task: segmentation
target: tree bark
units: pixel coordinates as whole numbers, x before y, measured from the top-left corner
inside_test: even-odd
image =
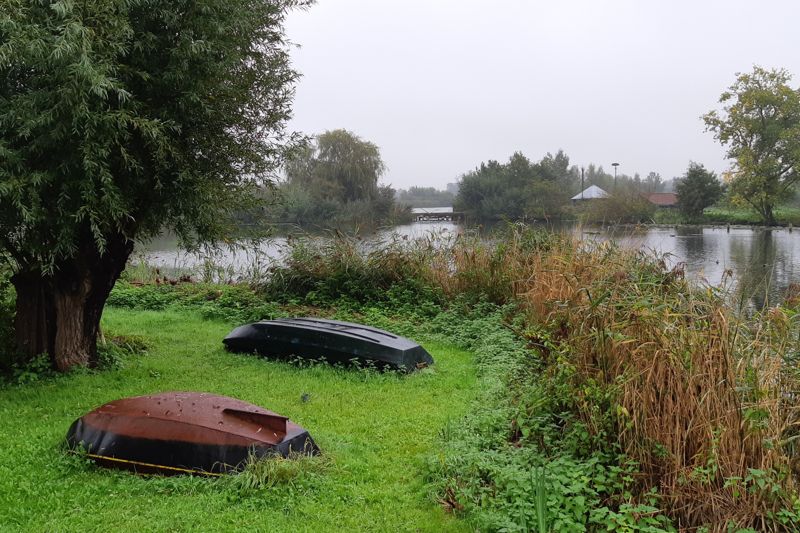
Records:
[[[55,311],[53,306],[52,289],[50,281],[37,271],[23,271],[15,274],[11,279],[16,291],[16,308],[14,328],[16,349],[25,361],[29,361],[38,355],[44,353],[50,354],[51,360],[54,353],[54,341]]]
[[[106,250],[101,254],[92,241],[79,248],[76,256],[59,262],[52,275],[46,275],[38,271],[21,271],[11,279],[17,291],[15,330],[17,349],[28,360],[42,353],[48,353],[57,369],[64,372],[77,365],[93,365],[96,361],[96,341],[103,308],[110,292],[123,270],[133,248],[133,242],[117,235],[114,239],[108,239]]]
[[[772,205],[765,205],[762,211],[762,215],[765,226],[771,226],[775,225],[776,221],[774,215],[774,210]]]

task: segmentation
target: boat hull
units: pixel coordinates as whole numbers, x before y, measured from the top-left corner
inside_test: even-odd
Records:
[[[170,392],[113,401],[90,412],[75,421],[68,430],[67,441],[71,449],[81,449],[99,464],[146,473],[177,474],[186,473],[215,475],[240,469],[250,457],[280,456],[287,457],[293,454],[313,455],[319,453],[318,448],[306,430],[282,416],[257,406],[228,397],[196,392]]]
[[[323,360],[330,363],[356,364],[410,372],[433,364],[433,359],[425,349],[413,341],[386,331],[354,323],[312,318],[292,318],[288,319],[267,320],[244,325],[233,330],[223,341],[229,351],[243,353],[256,353],[265,356],[285,359],[295,357],[312,360]]]

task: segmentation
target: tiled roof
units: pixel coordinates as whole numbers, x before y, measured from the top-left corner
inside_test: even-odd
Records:
[[[643,195],[647,200],[656,205],[661,206],[673,206],[677,204],[677,193],[647,193]]]

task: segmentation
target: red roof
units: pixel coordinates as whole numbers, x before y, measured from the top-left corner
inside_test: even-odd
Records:
[[[677,194],[664,192],[665,193],[647,193],[643,195],[647,200],[656,205],[664,207],[674,206],[677,205]]]

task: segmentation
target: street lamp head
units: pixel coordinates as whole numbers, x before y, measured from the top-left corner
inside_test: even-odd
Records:
[[[614,190],[616,193],[617,175],[617,168],[619,165],[618,161],[611,164],[614,168]]]

